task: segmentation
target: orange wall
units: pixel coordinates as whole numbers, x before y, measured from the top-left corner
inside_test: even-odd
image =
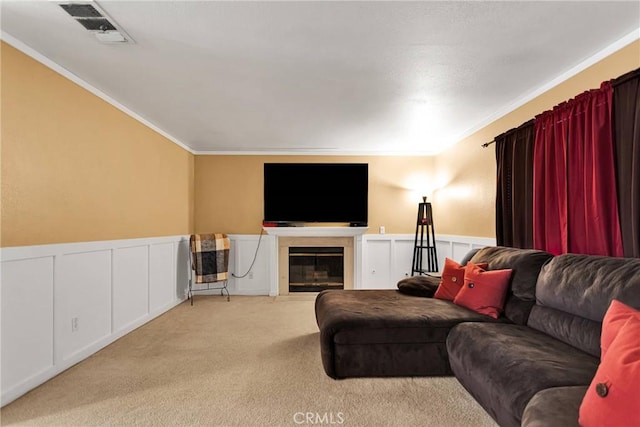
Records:
[[[1,166],[1,243],[3,247],[56,243],[120,239],[185,234],[192,231],[194,197],[193,190],[194,156],[157,133],[71,81],[3,42],[1,46],[2,129]]]
[[[415,224],[418,204],[421,200],[422,190],[432,182],[432,173],[434,169],[433,157],[423,156],[405,157],[353,156],[196,156],[195,167],[195,232],[217,232],[247,234],[256,234],[260,232],[263,216],[263,163],[268,162],[334,162],[369,163],[369,222],[370,232],[379,232],[379,226],[385,226],[387,233],[415,233]]]
[[[437,156],[435,160],[437,180],[446,186],[434,193],[434,219],[437,233],[489,237],[495,237],[495,194],[496,178],[495,149],[493,145],[488,148],[481,148],[480,145],[492,140],[496,136],[531,119],[536,115],[591,88],[597,88],[602,81],[608,80],[640,67],[640,41],[636,41],[590,67],[480,130]]]

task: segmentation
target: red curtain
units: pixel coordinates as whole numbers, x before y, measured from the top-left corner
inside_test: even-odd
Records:
[[[598,255],[623,256],[622,243],[618,215],[611,117],[612,93],[611,83],[605,82],[600,89],[586,92],[536,117],[535,126],[534,161],[534,247],[558,254],[570,252]]]
[[[545,250],[555,255],[568,252],[568,243],[566,165],[566,147],[564,143],[566,132],[566,102],[536,117],[535,122],[534,165],[534,199],[533,203],[534,213],[533,229],[534,235],[534,247]]]

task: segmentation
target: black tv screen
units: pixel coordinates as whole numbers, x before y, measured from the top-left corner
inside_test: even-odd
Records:
[[[368,164],[324,163],[264,163],[264,222],[346,222],[366,225],[368,218]]]

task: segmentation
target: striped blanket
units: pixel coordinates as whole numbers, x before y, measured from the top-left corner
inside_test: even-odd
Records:
[[[192,256],[192,268],[195,272],[195,283],[210,283],[228,280],[228,269],[230,241],[226,234],[214,233],[216,234],[201,234],[191,235],[190,240],[190,248]]]

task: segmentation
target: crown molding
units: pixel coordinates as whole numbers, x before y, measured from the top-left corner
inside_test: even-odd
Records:
[[[337,150],[333,151],[322,151],[311,149],[305,149],[303,150],[269,150],[259,151],[255,150],[251,151],[219,151],[197,150],[193,151],[195,155],[236,156],[373,156],[425,156],[434,156],[439,153],[435,151],[345,151]]]
[[[596,53],[560,75],[524,96],[498,110],[474,126],[468,129],[464,132],[456,136],[454,145],[501,118],[569,79],[593,65],[614,53],[639,39],[640,39],[640,27],[620,39]]]
[[[78,85],[121,111],[190,153],[195,154],[191,148],[170,134],[119,102],[102,91],[34,49],[4,31],[0,31],[0,40],[4,41],[13,47]]]
[[[640,27],[628,34],[560,75],[520,98],[493,113],[477,124],[453,138],[454,143],[448,145],[439,150],[425,151],[352,151],[307,149],[295,150],[252,150],[248,151],[200,150],[195,150],[103,92],[63,67],[4,31],[0,31],[0,39],[85,89],[166,138],[190,153],[196,155],[214,155],[223,156],[227,155],[292,156],[296,155],[307,156],[434,156],[468,137],[546,92],[635,41],[640,39]]]

